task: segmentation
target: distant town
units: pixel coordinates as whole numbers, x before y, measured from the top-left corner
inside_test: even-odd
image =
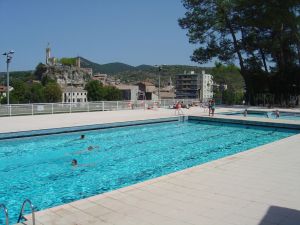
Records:
[[[176,99],[196,99],[202,102],[206,102],[210,99],[215,98],[222,100],[224,94],[228,89],[228,85],[225,80],[226,76],[216,79],[204,69],[195,68],[177,68],[174,73],[174,67],[161,65],[152,68],[148,66],[152,71],[149,76],[144,76],[144,79],[134,80],[122,79],[116,75],[113,76],[109,74],[93,71],[93,68],[88,66],[90,63],[82,62],[82,57],[68,58],[57,58],[52,56],[52,51],[49,44],[45,50],[45,62],[39,64],[26,81],[29,85],[29,97],[26,98],[25,84],[21,84],[18,80],[21,76],[15,76],[9,88],[11,103],[36,103],[47,102],[82,103],[90,101],[109,100],[128,100],[132,101],[143,100]],[[4,78],[0,87],[0,96],[2,105],[6,103],[7,88]],[[234,101],[242,102],[243,91],[241,87],[237,88],[229,84],[235,92]],[[227,73],[232,75],[232,71],[228,69]],[[40,88],[40,91],[34,90]],[[155,76],[153,80],[153,73]]]

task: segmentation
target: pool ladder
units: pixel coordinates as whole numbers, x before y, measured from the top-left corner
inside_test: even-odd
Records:
[[[178,118],[178,121],[181,122],[186,122],[188,120],[188,116],[182,115],[181,114]]]
[[[34,207],[30,200],[28,199],[26,199],[23,203],[21,209],[17,223],[21,222],[21,220],[28,220],[24,217],[23,212],[24,214],[24,209],[26,205],[26,203],[28,203],[30,207],[32,214],[32,225],[35,225],[35,212]],[[8,211],[5,205],[4,204],[0,204],[0,208],[3,208],[5,213],[5,225],[9,225],[9,222]]]
[[[0,204],[0,208],[3,208],[5,215],[5,225],[9,225],[9,222],[8,211],[5,205],[4,204]]]
[[[24,212],[24,208],[26,205],[26,203],[28,203],[30,207],[32,215],[32,225],[35,225],[35,212],[34,207],[30,200],[28,199],[26,199],[23,203],[21,209],[18,220],[18,224],[22,219],[27,220],[24,216],[23,214]]]

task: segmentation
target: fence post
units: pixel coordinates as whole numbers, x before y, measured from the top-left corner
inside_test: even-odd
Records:
[[[53,115],[54,112],[54,103],[52,103],[51,106],[51,111]]]
[[[12,116],[11,105],[9,105],[9,116]]]
[[[34,105],[32,103],[32,115],[34,115]]]
[[[69,113],[70,112],[71,114],[72,110],[72,103],[70,103]]]
[[[117,101],[117,112],[119,109],[119,101]]]
[[[87,102],[87,106],[88,112],[90,111],[89,106],[89,102]]]
[[[104,101],[102,101],[102,111],[104,111]]]

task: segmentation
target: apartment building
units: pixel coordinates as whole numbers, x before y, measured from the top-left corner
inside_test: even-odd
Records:
[[[210,99],[213,98],[213,76],[209,74],[207,74],[203,70],[201,74],[198,74],[193,71],[189,72],[191,73],[178,74],[175,78],[176,82],[175,83],[175,88],[176,98],[179,99],[198,99],[202,102],[206,102]]]

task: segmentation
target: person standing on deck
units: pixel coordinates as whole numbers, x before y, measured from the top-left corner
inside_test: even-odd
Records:
[[[245,116],[243,117],[247,117],[248,112],[247,109],[245,109],[243,115]]]
[[[211,101],[211,115],[214,116],[215,108],[215,101],[213,98]]]
[[[212,100],[209,100],[208,105],[209,117],[211,114],[211,112]]]

